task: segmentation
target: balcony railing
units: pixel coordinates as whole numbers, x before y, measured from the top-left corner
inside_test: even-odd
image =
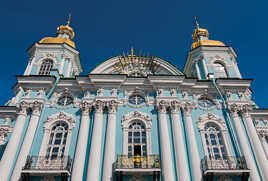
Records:
[[[159,169],[160,167],[159,160],[159,156],[157,155],[152,155],[142,156],[138,155],[134,156],[123,155],[119,155],[117,156],[116,169],[132,169],[136,168],[153,169]]]
[[[24,170],[65,170],[70,171],[71,166],[72,162],[71,158],[67,156],[50,159],[44,156],[28,156],[27,159],[26,163],[23,169]]]

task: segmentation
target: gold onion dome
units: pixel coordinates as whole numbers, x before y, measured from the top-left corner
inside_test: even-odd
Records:
[[[196,22],[196,29],[195,29],[193,34],[192,37],[193,42],[191,46],[191,50],[203,45],[206,46],[226,46],[223,42],[216,40],[209,40],[209,33],[207,29],[201,28],[200,29],[198,22],[197,24],[197,19]]]
[[[66,25],[62,25],[57,28],[57,34],[56,32],[57,37],[46,37],[40,40],[39,43],[44,44],[61,44],[65,43],[69,45],[74,48],[75,48],[75,44],[72,40],[74,37],[74,33],[73,29],[69,26],[70,22],[70,15]]]

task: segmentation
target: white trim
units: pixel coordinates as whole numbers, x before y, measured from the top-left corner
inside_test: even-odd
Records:
[[[50,134],[53,124],[59,121],[63,121],[68,124],[68,133],[66,142],[65,146],[66,145],[64,153],[65,156],[69,155],[68,154],[71,138],[72,129],[75,127],[75,118],[70,114],[63,112],[59,112],[61,113],[54,114],[50,116],[48,116],[46,120],[44,122],[44,134],[42,144],[40,149],[39,156],[45,156]]]
[[[146,131],[146,138],[147,154],[151,155],[151,138],[150,133],[151,135],[152,120],[151,116],[145,113],[138,111],[133,111],[129,113],[125,115],[124,115],[121,123],[123,130],[123,144],[124,142],[123,149],[123,154],[126,155],[128,154],[128,128],[131,123],[135,120],[138,120],[144,123]]]

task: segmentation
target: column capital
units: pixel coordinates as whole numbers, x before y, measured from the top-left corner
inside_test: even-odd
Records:
[[[41,102],[35,101],[34,102],[30,104],[30,106],[32,110],[32,114],[35,115],[40,116],[42,108],[42,104],[43,105]]]
[[[162,101],[158,102],[157,107],[158,112],[161,113],[166,113],[167,111],[168,106],[169,108],[169,102],[164,100],[160,100]]]
[[[107,101],[106,104],[106,105],[108,109],[109,114],[114,113],[116,113],[118,105],[118,102],[115,100],[109,100],[111,101]]]
[[[185,102],[181,105],[181,109],[182,109],[184,115],[186,116],[190,116],[193,109],[196,107],[194,103],[192,102]]]
[[[83,115],[88,115],[90,112],[92,108],[92,103],[85,101],[84,101],[80,104],[80,108],[81,110]]]
[[[103,110],[105,106],[105,102],[100,100],[96,100],[98,101],[95,101],[93,105],[95,109],[96,112],[99,113],[103,113]]]
[[[240,106],[238,104],[232,103],[234,104],[229,104],[228,107],[229,112],[231,113],[232,117],[238,117],[238,113],[240,110]]]
[[[23,101],[17,105],[17,114],[19,114],[27,116],[28,110],[30,106],[29,103],[28,103],[24,101]]]
[[[252,107],[248,104],[245,104],[241,105],[240,111],[243,117],[250,117],[249,111],[253,110],[252,109]]]
[[[176,100],[172,100],[174,101],[171,101],[170,106],[171,113],[176,113],[174,114],[178,113],[181,106],[180,102]]]

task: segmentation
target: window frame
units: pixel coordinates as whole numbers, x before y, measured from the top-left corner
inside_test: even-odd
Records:
[[[128,155],[128,148],[129,144],[128,140],[129,126],[136,121],[141,123],[145,126],[146,136],[146,143],[147,155],[150,155],[151,153],[151,136],[152,120],[151,116],[145,113],[138,111],[133,111],[123,116],[122,122],[123,136],[123,153],[124,155]]]
[[[226,156],[232,156],[230,140],[229,139],[227,130],[225,122],[220,116],[210,113],[202,115],[201,115],[197,121],[198,128],[200,132],[201,136],[201,138],[205,155],[206,156],[209,158],[210,155],[208,151],[208,145],[207,145],[205,133],[206,133],[205,126],[209,123],[211,123],[217,126],[218,127],[222,137],[222,141],[225,148],[226,154]]]
[[[75,122],[76,122],[73,116],[70,114],[63,112],[59,112],[61,113],[54,114],[50,116],[48,116],[46,120],[44,122],[44,134],[40,150],[39,155],[40,156],[45,157],[47,153],[47,150],[49,146],[49,143],[52,130],[55,124],[59,122],[63,122],[67,125],[68,125],[67,135],[64,153],[63,156],[68,156],[69,149],[70,145],[72,131],[75,126]]]
[[[50,75],[50,73],[54,66],[54,60],[50,58],[46,58],[42,60],[39,67],[38,75]],[[48,63],[46,63],[46,61],[51,61]]]

